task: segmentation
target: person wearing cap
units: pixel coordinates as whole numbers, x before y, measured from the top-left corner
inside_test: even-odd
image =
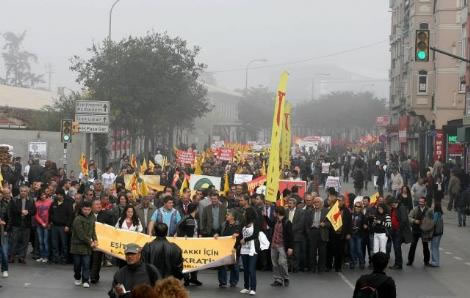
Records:
[[[65,264],[68,258],[68,234],[70,231],[73,221],[73,203],[69,200],[65,200],[65,192],[61,189],[57,189],[55,199],[52,204],[49,212],[52,226],[51,227],[52,253],[52,262],[55,263]]]
[[[114,275],[112,285],[112,289],[107,293],[111,297],[121,297],[126,298],[131,297],[131,292],[136,286],[144,284],[154,287],[157,281],[162,278],[158,269],[154,265],[143,262],[141,253],[143,249],[135,243],[131,243],[126,245],[125,251],[126,265],[117,271]]]
[[[177,235],[180,237],[198,238],[198,226],[196,218],[196,214],[198,211],[198,207],[196,203],[190,203],[187,207],[187,211],[188,213],[183,219],[179,225]],[[187,286],[193,284],[197,286],[201,286],[202,284],[198,279],[198,271],[193,271],[195,272],[188,273],[184,275],[184,285]]]

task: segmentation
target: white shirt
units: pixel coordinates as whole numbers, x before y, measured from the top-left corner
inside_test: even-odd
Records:
[[[137,226],[136,227],[133,223],[129,228],[126,222],[126,220],[125,219],[120,227],[119,222],[119,220],[116,224],[115,227],[119,229],[125,230],[139,232],[140,234],[143,230],[142,224],[140,223],[140,219],[139,221],[139,225]]]
[[[330,163],[322,163],[322,174],[329,174]]]
[[[116,175],[113,173],[105,173],[103,174],[102,175],[102,180],[104,189],[110,189],[115,180],[116,179]]]
[[[291,209],[293,210],[289,210],[289,214],[288,218],[291,223],[293,223],[294,216],[295,214],[296,208]]]
[[[256,253],[255,243],[254,240],[253,240],[245,242],[246,243],[241,246],[240,253],[242,255],[247,255],[254,256]],[[242,231],[243,239],[245,239],[253,235],[254,231],[254,226],[252,223],[251,225],[247,227],[243,227]]]

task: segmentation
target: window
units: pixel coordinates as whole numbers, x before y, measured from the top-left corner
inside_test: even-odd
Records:
[[[420,29],[424,30],[428,30],[429,29],[429,25],[426,23],[420,23],[419,28]]]
[[[419,71],[418,76],[418,94],[426,94],[427,92],[427,75],[428,77],[427,71]]]
[[[465,93],[466,87],[466,85],[465,78],[460,77],[462,78],[460,78],[459,87],[459,93]]]

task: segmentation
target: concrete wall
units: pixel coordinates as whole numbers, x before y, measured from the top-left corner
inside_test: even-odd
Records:
[[[15,156],[20,156],[22,159],[23,167],[28,159],[28,143],[34,141],[38,141],[47,142],[47,159],[56,162],[58,168],[63,167],[63,158],[64,148],[63,143],[60,142],[60,132],[21,130],[0,129],[0,144],[8,144],[14,147],[13,151]],[[74,170],[76,176],[78,176],[79,170],[79,161],[81,152],[85,152],[85,134],[73,135],[72,144],[68,144],[67,163],[68,161],[68,170]]]

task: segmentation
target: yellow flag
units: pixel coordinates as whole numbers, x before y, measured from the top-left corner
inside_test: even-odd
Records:
[[[339,201],[335,201],[337,202],[331,208],[326,216],[332,225],[335,231],[336,231],[342,227],[342,218],[341,211],[339,208]]]
[[[276,94],[271,141],[271,148],[268,168],[267,177],[266,200],[270,202],[276,202],[278,190],[279,190],[280,166],[280,148],[282,129],[284,117],[284,105],[286,93],[286,89],[288,77],[288,73],[284,71],[281,75],[280,82]]]
[[[377,202],[379,195],[379,193],[378,192],[374,193],[371,197],[370,195],[370,204],[375,205]]]
[[[133,154],[131,154],[130,164],[132,168],[136,171],[138,170],[137,165],[136,156]]]
[[[263,160],[261,170],[260,168],[260,172],[261,176],[266,176],[266,165],[265,160]]]
[[[145,157],[141,165],[140,170],[141,173],[144,174],[148,168],[147,163]]]
[[[224,187],[223,192],[225,196],[227,196],[230,190],[229,180],[228,177],[228,173],[225,173],[224,182]]]
[[[285,166],[290,166],[291,141],[291,113],[292,107],[290,103],[286,101],[285,104],[284,117],[284,121],[282,129],[281,144],[281,166],[282,170]]]
[[[153,173],[154,167],[155,169],[155,164],[150,160],[149,159],[148,166],[149,164],[149,168]]]
[[[3,181],[4,179],[2,174],[0,170],[0,190],[3,190]]]
[[[189,188],[189,183],[187,178],[185,174],[185,176],[184,180],[180,188],[180,197],[182,197],[184,192],[184,189]]]
[[[198,156],[196,159],[195,166],[195,170],[194,174],[198,175],[202,175],[203,173],[201,165],[201,161],[202,162],[200,158]]]
[[[80,160],[80,168],[83,175],[88,175],[88,163],[86,157],[84,153],[81,153]]]
[[[140,181],[138,183],[138,195],[141,195],[139,196],[144,197],[148,195],[148,189],[144,179],[140,179]]]

